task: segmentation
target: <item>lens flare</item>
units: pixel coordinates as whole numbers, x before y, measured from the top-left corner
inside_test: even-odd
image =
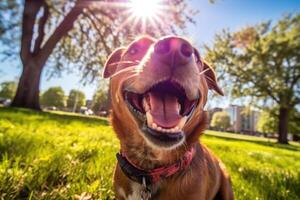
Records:
[[[156,16],[160,9],[160,0],[131,0],[129,4],[131,5],[129,6],[132,13],[133,14],[137,17],[144,18],[148,18],[148,19],[153,17]]]
[[[122,9],[122,11],[118,14],[124,18],[119,26],[118,26],[116,32],[121,31],[124,27],[129,26],[134,29],[141,33],[145,34],[150,31],[152,33],[155,31],[160,32],[163,27],[168,26],[169,19],[170,19],[174,8],[169,5],[167,0],[129,0],[125,2],[109,2],[97,1],[92,5],[95,7],[106,7],[112,9]]]

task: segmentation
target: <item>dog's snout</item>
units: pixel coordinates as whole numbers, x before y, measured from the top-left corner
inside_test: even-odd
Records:
[[[160,41],[156,43],[154,49],[156,54],[162,56],[168,54],[170,51],[170,40],[163,39],[165,40],[160,40]]]
[[[171,65],[173,67],[177,67],[186,64],[192,60],[193,48],[191,44],[185,40],[181,38],[171,37],[167,38],[164,38],[156,43],[154,47],[154,52],[159,60],[160,61],[167,64]]]
[[[186,43],[183,43],[181,46],[181,47],[180,51],[182,55],[188,58],[190,58],[193,52],[193,49],[191,45]]]

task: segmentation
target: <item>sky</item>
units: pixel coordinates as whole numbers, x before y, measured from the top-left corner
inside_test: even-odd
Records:
[[[201,49],[202,44],[212,44],[215,34],[222,31],[224,29],[228,29],[232,31],[236,31],[243,27],[250,25],[254,25],[263,21],[270,20],[274,22],[279,19],[285,14],[294,13],[300,13],[300,0],[215,0],[215,4],[211,4],[208,0],[190,0],[189,2],[191,7],[199,10],[198,16],[195,16],[196,25],[188,24],[185,37],[190,38],[193,43]],[[97,83],[90,84],[83,86],[80,82],[80,74],[78,73],[71,74],[65,73],[62,74],[62,78],[53,78],[49,80],[46,77],[45,69],[44,71],[40,87],[41,91],[45,91],[47,88],[55,86],[61,86],[65,91],[67,95],[71,89],[79,89],[85,92],[87,99],[91,99],[97,87]],[[12,80],[16,80],[20,75],[21,71],[20,63],[17,59],[12,61],[8,61],[0,63],[0,82]],[[224,103],[220,107],[227,107],[225,106],[232,102],[225,97],[220,101]]]

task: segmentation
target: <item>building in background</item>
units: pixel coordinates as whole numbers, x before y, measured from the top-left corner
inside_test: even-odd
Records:
[[[246,108],[245,106],[231,105],[229,107],[224,109],[218,108],[214,108],[209,111],[210,115],[210,121],[208,122],[211,122],[212,117],[215,112],[219,112],[224,111],[228,112],[228,113],[230,117],[230,122],[231,126],[228,130],[228,131],[253,135],[258,134],[257,128],[257,124],[259,117],[260,112],[253,110],[251,110],[247,112],[245,112]]]
[[[93,108],[92,107],[92,102],[93,104],[92,100],[86,100],[86,107],[89,109]]]
[[[209,124],[209,128],[211,123],[212,117],[213,116],[215,112],[220,112],[224,110],[221,108],[216,107],[214,108],[213,108],[209,110],[208,109],[209,117],[209,121],[208,119]]]
[[[227,111],[230,117],[230,125],[231,123],[230,131],[236,132],[240,132],[241,130],[241,120],[242,122],[241,118],[241,114],[243,107],[241,106],[234,105],[230,105],[229,107],[224,110]]]

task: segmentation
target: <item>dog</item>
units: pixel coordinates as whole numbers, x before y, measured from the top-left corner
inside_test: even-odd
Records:
[[[203,109],[207,101],[208,90],[212,89],[219,94],[224,95],[217,82],[215,72],[201,56],[188,40],[177,36],[166,36],[160,39],[144,36],[135,40],[126,47],[117,48],[108,58],[103,69],[103,78],[110,78],[110,91],[112,111],[111,116],[111,123],[120,142],[120,151],[117,155],[117,163],[114,175],[114,187],[116,198],[120,200],[125,199],[132,200],[136,199],[175,200],[205,200],[220,199],[229,200],[234,199],[230,178],[222,162],[209,151],[204,145],[199,142],[199,138],[207,126],[207,113]]]

